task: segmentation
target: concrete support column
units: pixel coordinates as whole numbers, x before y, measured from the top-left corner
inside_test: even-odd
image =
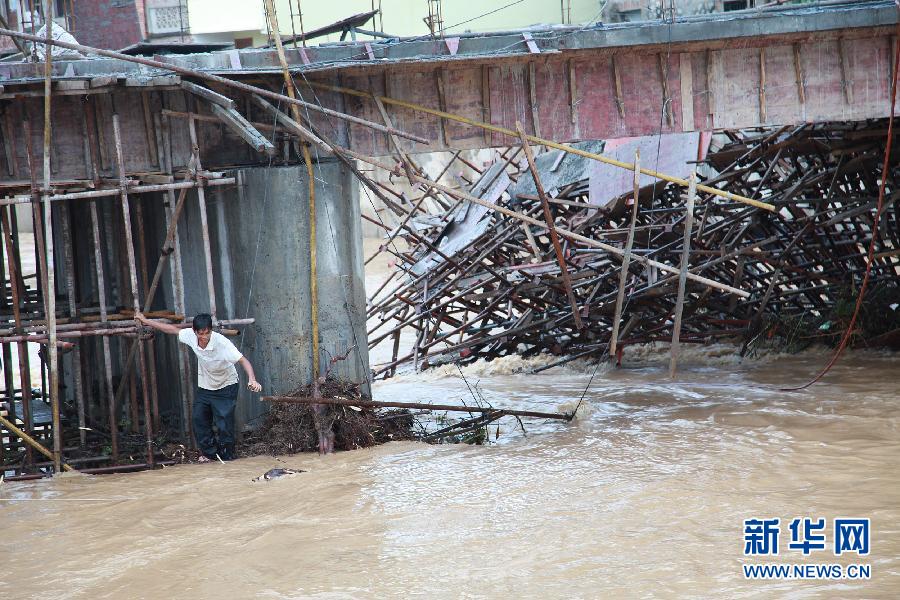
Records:
[[[223,192],[219,209],[223,210],[225,223],[217,233],[226,235],[228,240],[218,240],[218,248],[230,254],[234,314],[226,316],[236,318],[251,317],[257,320],[235,343],[253,364],[266,394],[285,394],[312,382],[311,299],[310,295],[308,185],[305,166],[246,168],[238,171],[238,187]],[[356,346],[347,359],[337,364],[332,372],[338,378],[366,383],[369,370],[365,321],[365,296],[358,185],[351,173],[336,161],[324,160],[315,164],[316,195],[320,348],[322,373],[327,368],[328,358]],[[239,427],[263,413],[266,407],[243,389],[236,408]],[[369,394],[369,385],[363,385],[364,393]]]

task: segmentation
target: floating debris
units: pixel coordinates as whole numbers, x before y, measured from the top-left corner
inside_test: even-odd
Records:
[[[251,480],[253,482],[266,481],[296,476],[298,474],[306,472],[306,471],[298,469],[278,468],[274,468],[261,475]]]

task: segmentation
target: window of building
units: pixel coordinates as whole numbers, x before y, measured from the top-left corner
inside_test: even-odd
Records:
[[[180,33],[189,31],[188,12],[186,2],[175,0],[166,0],[157,2],[155,6],[147,6],[147,16],[148,30],[151,35],[158,34]]]
[[[723,11],[726,12],[744,10],[748,9],[753,7],[753,0],[725,0],[723,4]]]
[[[625,10],[620,12],[619,15],[620,19],[625,22],[640,21],[644,19],[642,10],[640,8],[633,10]]]

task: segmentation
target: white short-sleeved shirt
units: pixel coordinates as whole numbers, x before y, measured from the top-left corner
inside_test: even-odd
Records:
[[[239,382],[238,375],[234,364],[240,360],[243,356],[239,350],[224,336],[216,332],[212,332],[210,340],[205,349],[199,347],[196,333],[192,329],[188,328],[180,331],[177,339],[191,348],[198,358],[198,384],[200,388],[211,390],[217,390]]]

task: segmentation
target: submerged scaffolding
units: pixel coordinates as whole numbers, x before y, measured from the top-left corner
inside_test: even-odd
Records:
[[[233,274],[228,255],[254,244],[249,236],[229,235],[224,206],[227,197],[246,197],[293,183],[268,172],[272,165],[296,165],[301,159],[299,141],[313,134],[259,96],[290,102],[289,96],[235,82],[243,92],[237,101],[207,87],[169,75],[135,77],[114,74],[71,81],[55,81],[49,57],[43,82],[23,80],[7,85],[0,103],[2,142],[0,181],[3,244],[0,343],[3,349],[3,400],[10,417],[0,445],[0,471],[16,473],[48,468],[34,460],[33,450],[49,453],[58,472],[64,452],[74,464],[134,462],[136,456],[152,467],[166,438],[191,440],[192,375],[188,352],[172,340],[157,342],[133,320],[136,312],[184,326],[186,302],[213,315],[216,329],[232,336],[255,318],[223,319],[220,305],[232,313],[234,280],[247,280],[246,274]],[[351,331],[354,307],[364,301],[353,266],[355,242],[338,249],[332,236],[324,236],[327,286],[322,294],[340,293]],[[352,192],[334,177],[322,199],[307,159],[310,207],[306,226],[316,220],[315,203],[325,208],[329,231],[334,231],[333,219],[354,221],[356,212],[332,204],[355,205]],[[328,331],[321,334],[323,351],[333,353],[342,349],[343,321],[329,313]],[[40,390],[32,386],[35,356],[29,353],[29,343],[44,343],[52,352],[40,352]],[[288,386],[304,382],[306,368],[299,365],[273,378]],[[179,370],[178,378],[157,380],[157,363]],[[261,179],[246,169],[232,171],[235,165],[264,166],[269,176]],[[29,205],[33,237],[23,230],[21,207]],[[45,131],[41,153],[35,143],[36,121]],[[289,355],[304,355],[305,342],[293,341]],[[365,372],[366,360],[357,353],[352,370]],[[249,114],[271,122],[267,125],[245,118],[237,107]],[[210,79],[203,73],[181,69],[201,82]],[[307,362],[314,367],[320,359],[314,349]],[[295,246],[300,222],[288,234]],[[349,285],[341,280],[343,270],[355,279]],[[40,161],[44,164],[44,184],[38,183]],[[48,41],[24,34],[14,34],[34,42]],[[30,253],[34,258],[32,272],[25,271]],[[254,248],[260,251],[262,220]],[[56,347],[70,352],[57,361]],[[149,259],[159,250],[155,271]],[[209,215],[210,193],[217,208]],[[266,278],[277,280],[286,273],[276,272]],[[291,271],[293,255],[282,266]],[[138,62],[144,59],[123,56],[123,60]],[[278,199],[270,211],[285,203]],[[36,117],[43,102],[43,118]]]

